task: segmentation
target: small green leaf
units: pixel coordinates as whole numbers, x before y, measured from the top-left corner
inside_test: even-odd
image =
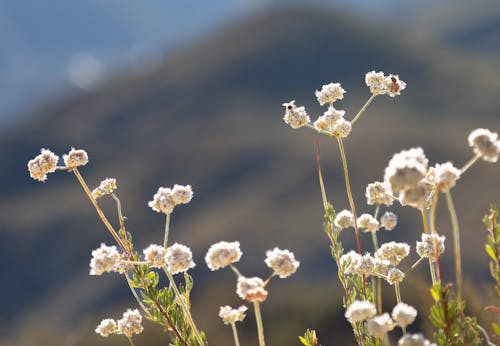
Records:
[[[497,334],[499,337],[500,335],[500,328],[496,323],[492,323],[492,327],[496,335]]]
[[[489,245],[487,243],[485,246],[485,249],[487,253],[491,258],[491,259],[496,260],[496,257],[494,249]]]

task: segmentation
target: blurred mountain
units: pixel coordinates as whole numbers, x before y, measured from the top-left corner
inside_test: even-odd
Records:
[[[196,194],[192,202],[173,214],[171,240],[191,246],[195,255],[193,310],[212,345],[227,344],[231,334],[216,318],[219,305],[242,303],[234,293],[235,281],[230,272],[209,272],[202,260],[209,245],[220,240],[240,240],[244,254],[239,268],[249,275],[269,275],[263,262],[265,250],[276,246],[292,250],[301,261],[300,272],[285,281],[272,281],[269,299],[262,308],[270,345],[293,345],[306,328],[318,328],[326,346],[333,336],[343,345],[353,342],[343,315],[336,272],[321,225],[322,212],[315,162],[315,134],[308,130],[294,131],[282,122],[282,103],[293,99],[306,106],[313,119],[322,112],[312,93],[324,83],[340,81],[348,93],[339,105],[351,119],[370,95],[364,84],[364,73],[374,69],[397,74],[409,84],[400,98],[379,97],[355,126],[345,145],[359,213],[373,211],[363,203],[365,185],[383,177],[383,169],[394,152],[421,144],[432,163],[450,160],[460,167],[473,155],[465,142],[469,131],[479,126],[499,131],[498,96],[500,89],[500,70],[492,63],[469,59],[429,40],[412,41],[407,31],[396,31],[319,7],[298,7],[267,12],[189,47],[139,74],[122,71],[96,89],[68,91],[64,97],[35,109],[36,116],[3,132],[0,138],[0,156],[6,164],[0,174],[0,270],[4,273],[0,293],[4,299],[0,313],[0,331],[6,345],[87,345],[104,343],[92,334],[99,319],[120,314],[131,302],[126,285],[116,276],[88,277],[89,252],[102,242],[113,243],[72,175],[57,171],[43,184],[30,180],[25,164],[45,146],[62,155],[72,146],[87,149],[91,162],[81,170],[91,187],[107,176],[116,177],[129,229],[134,235],[139,249],[162,240],[163,218],[146,207],[158,187],[191,183]],[[461,179],[461,183],[453,190],[462,227],[467,281],[476,283],[468,290],[469,308],[479,312],[487,295],[474,295],[488,277],[487,258],[482,252],[485,237],[480,221],[489,203],[500,200],[497,185],[500,166],[480,162]],[[323,167],[329,197],[339,210],[347,207],[337,143],[321,137]],[[395,206],[401,222],[394,232],[380,235],[382,241],[399,239],[414,244],[420,236],[419,213]],[[403,284],[403,299],[424,309],[431,302],[418,275]],[[147,323],[148,332],[138,339],[138,344],[165,344],[165,338],[155,339],[160,330]],[[252,314],[242,328],[243,345],[254,343]],[[439,229],[451,239],[447,210],[441,205]],[[453,278],[451,250],[443,263],[448,278]],[[102,201],[105,210],[116,223],[115,208],[111,201]],[[353,235],[347,232],[344,237],[346,248],[352,247]],[[395,303],[393,295],[387,295],[387,310]],[[363,246],[370,251],[370,238],[363,236]],[[415,255],[404,265],[410,267]],[[425,327],[425,317],[418,324]]]

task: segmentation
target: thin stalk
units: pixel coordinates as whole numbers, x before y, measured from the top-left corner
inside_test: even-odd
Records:
[[[120,230],[121,229],[125,232],[124,218],[122,213],[121,202],[118,197],[114,194],[112,192],[111,197],[115,200],[117,207],[117,211],[119,219],[120,226]]]
[[[374,286],[372,285],[373,294],[376,299],[377,312],[382,315],[382,279],[379,277],[377,277],[377,286],[376,291]],[[378,241],[377,237],[376,232],[371,232],[374,249],[375,253],[378,249]],[[376,218],[379,211],[379,206],[377,206],[374,214],[374,218]],[[374,279],[375,278],[372,278],[372,283]]]
[[[171,273],[164,267],[163,268],[164,271],[177,298],[183,311],[186,318],[191,327],[196,338],[200,345],[204,345],[204,343],[195,324],[184,297],[180,292]]]
[[[259,346],[265,346],[264,333],[262,319],[259,302],[255,301],[254,302],[254,308],[258,332]]]
[[[418,266],[425,258],[426,257],[421,257],[405,272],[405,276]]]
[[[462,302],[462,289],[463,285],[462,270],[461,259],[460,236],[459,227],[457,215],[451,195],[450,191],[446,191],[446,197],[447,203],[452,225],[454,244],[455,266],[456,281],[457,289],[457,299],[460,305]]]
[[[317,152],[316,156],[318,173],[319,180],[324,210],[326,211],[327,205],[326,191],[324,185],[320,161],[320,147],[318,139],[316,137],[315,143],[317,148]]]
[[[360,116],[364,113],[367,108],[375,98],[378,95],[376,94],[372,94],[372,95],[363,106],[357,114],[353,119],[351,122],[352,125],[357,121]]]
[[[125,276],[129,287],[134,297],[139,305],[142,309],[148,318],[150,316],[150,312],[149,311],[142,302],[138,296],[136,291],[134,287],[133,288],[132,283],[129,277],[128,278],[128,274],[125,273]]]
[[[473,158],[468,161],[461,169],[460,171],[460,175],[461,175],[467,171],[481,156],[482,155],[476,154]]]
[[[431,231],[433,234],[437,233],[436,228],[436,212],[439,198],[439,194],[437,190],[434,191],[432,206],[431,204],[430,217],[430,225]]]
[[[163,245],[166,250],[167,247],[169,233],[170,221],[170,214],[167,214],[166,217],[165,228],[164,241]]]
[[[231,326],[233,334],[235,345],[236,346],[240,346],[238,335],[235,323],[233,323],[235,322],[231,323]]]
[[[400,291],[399,282],[395,282],[394,286],[395,288],[395,292],[397,300],[397,303],[400,303],[401,301],[401,295]]]
[[[437,281],[436,276],[435,269],[433,263],[431,259],[429,259],[430,272],[433,286],[435,285]]]
[[[238,277],[243,277],[243,276],[239,271],[234,265],[231,264],[229,265],[231,269],[237,276]]]
[[[128,249],[124,245],[119,236],[112,226],[109,222],[99,206],[96,200],[93,196],[90,190],[85,181],[79,172],[77,168],[73,168],[72,170],[88,197],[91,201],[95,208],[99,216],[106,227],[120,247],[129,257],[130,255]]]
[[[135,346],[135,344],[131,337],[127,337],[128,340],[130,345],[133,346]]]
[[[424,208],[421,208],[420,210],[421,212],[422,220],[425,234],[429,234],[428,222],[426,213]]]

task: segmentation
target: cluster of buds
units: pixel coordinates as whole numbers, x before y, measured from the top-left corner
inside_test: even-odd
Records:
[[[357,224],[363,231],[370,232],[375,232],[382,228],[388,231],[392,231],[396,227],[398,219],[397,220],[397,215],[391,212],[387,211],[382,216],[379,221],[373,216],[369,214],[363,214],[359,216],[357,220]],[[351,211],[344,209],[336,215],[334,220],[334,224],[337,228],[341,229],[345,229],[350,227],[354,227],[354,217]]]
[[[396,95],[400,95],[401,91],[406,88],[406,84],[404,81],[400,80],[398,75],[391,74],[387,76],[382,72],[370,71],[365,76],[365,81],[366,85],[370,88],[370,92],[374,95],[380,95],[387,94],[392,97],[395,97]]]
[[[52,173],[56,171],[59,158],[58,156],[48,149],[41,149],[41,153],[33,159],[28,162],[28,169],[31,178],[40,181],[45,181],[47,178],[47,174]],[[85,150],[71,148],[71,149],[68,153],[63,155],[63,160],[65,164],[65,167],[61,167],[69,170],[88,164],[88,156]]]
[[[186,204],[190,202],[193,196],[192,188],[189,184],[184,186],[175,184],[173,188],[169,188],[161,187],[157,190],[157,193],[153,196],[153,200],[148,203],[151,208],[158,213],[171,214],[176,206],[182,204]]]
[[[106,319],[102,320],[95,330],[95,332],[103,337],[107,337],[113,334],[122,334],[130,338],[135,334],[139,334],[143,332],[142,320],[142,316],[137,309],[133,310],[129,309],[125,313],[124,311],[122,318],[116,321],[112,319]]]

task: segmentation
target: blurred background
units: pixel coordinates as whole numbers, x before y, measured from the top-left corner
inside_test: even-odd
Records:
[[[323,346],[355,344],[341,305],[341,293],[327,239],[322,230],[322,207],[315,163],[315,133],[304,129],[296,131],[284,124],[282,103],[293,99],[305,106],[313,120],[323,112],[312,93],[328,82],[341,82],[348,94],[337,104],[350,120],[370,95],[363,74],[372,70],[398,74],[409,85],[399,98],[377,97],[345,142],[358,212],[373,212],[363,199],[366,184],[383,178],[383,170],[394,152],[422,145],[431,163],[451,160],[458,168],[473,156],[466,139],[472,129],[482,127],[500,132],[500,2],[493,0],[404,1],[388,0],[295,1],[245,0],[191,1],[41,0],[24,2],[0,0],[0,235],[0,345],[127,345],[124,337],[99,338],[93,330],[102,318],[117,317],[134,303],[125,282],[118,275],[88,276],[90,252],[102,242],[113,242],[73,176],[63,172],[52,173],[44,184],[31,180],[25,164],[45,147],[61,155],[73,147],[87,149],[91,162],[80,171],[92,187],[105,177],[116,177],[127,223],[139,249],[162,241],[164,219],[146,206],[159,186],[192,184],[195,196],[191,203],[174,211],[170,240],[191,246],[196,260],[193,314],[212,345],[232,345],[231,332],[217,317],[219,306],[243,304],[235,293],[235,276],[228,270],[209,272],[202,258],[213,242],[240,240],[244,254],[238,268],[249,276],[270,274],[264,263],[265,251],[276,246],[292,250],[301,262],[300,270],[291,278],[271,281],[269,298],[262,307],[268,345],[299,345],[297,336],[314,327]],[[461,180],[453,192],[461,226],[468,308],[488,330],[493,317],[483,306],[496,303],[484,250],[486,235],[481,220],[491,202],[500,203],[500,164],[477,163]],[[348,207],[338,149],[333,140],[319,137],[328,196],[338,210]],[[428,267],[424,265],[402,284],[403,300],[419,307],[420,317],[408,330],[432,335],[426,316],[430,304]],[[412,255],[401,265],[406,269],[418,258],[413,248],[421,233],[420,215],[414,210],[391,206],[401,219],[395,231],[380,234],[381,241],[400,240],[412,244]],[[136,338],[137,345],[166,345],[167,338],[159,327],[145,321],[145,333]],[[243,345],[257,345],[253,313],[239,326]],[[451,228],[444,203],[439,206],[438,230],[451,240]],[[454,278],[450,244],[443,261],[446,281]],[[385,310],[389,311],[395,303],[392,287],[386,286]],[[116,225],[114,204],[104,199],[102,206]],[[353,248],[353,233],[342,234],[346,248]],[[371,249],[369,236],[363,235],[364,248]]]

